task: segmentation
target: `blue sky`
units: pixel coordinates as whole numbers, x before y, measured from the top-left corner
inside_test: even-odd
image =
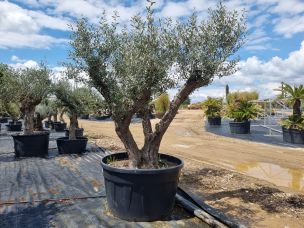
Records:
[[[199,101],[204,99],[208,96],[219,96],[224,95],[224,86],[228,83],[232,91],[241,90],[259,90],[261,98],[273,97],[276,93],[272,90],[278,87],[281,81],[296,84],[304,83],[304,0],[228,0],[224,2],[229,8],[238,10],[246,9],[248,17],[248,35],[246,44],[239,53],[241,60],[239,64],[240,70],[233,75],[217,80],[211,85],[206,88],[202,88],[194,92],[191,97],[193,101]],[[27,67],[34,66],[41,61],[45,61],[56,70],[60,69],[60,62],[65,61],[68,49],[69,31],[67,24],[71,24],[76,19],[84,16],[94,23],[104,9],[109,15],[115,10],[119,12],[121,22],[125,22],[136,13],[143,12],[146,4],[145,0],[138,1],[134,0],[50,0],[0,0],[0,61],[16,67]],[[156,0],[155,8],[159,17],[172,17],[177,19],[189,16],[195,9],[203,19],[206,15],[207,9],[214,6],[218,1],[206,0]],[[170,95],[174,96],[175,90],[171,90]]]

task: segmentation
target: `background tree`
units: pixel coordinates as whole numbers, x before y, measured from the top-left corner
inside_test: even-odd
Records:
[[[76,138],[76,128],[79,128],[78,123],[78,116],[82,114],[87,112],[90,107],[90,106],[94,101],[96,99],[93,92],[89,89],[85,87],[78,88],[74,89],[71,84],[67,81],[62,81],[55,85],[55,93],[56,97],[60,100],[63,106],[67,111],[70,118],[69,135],[69,139],[71,140],[75,140]]]
[[[288,99],[289,99],[292,104],[293,108],[293,116],[300,118],[302,114],[301,105],[301,100],[304,100],[304,85],[294,86],[293,87],[285,83],[283,89],[286,94]]]
[[[236,11],[229,11],[221,2],[215,10],[210,10],[208,19],[200,22],[195,14],[190,17],[188,21],[173,23],[172,19],[155,20],[152,8],[153,3],[151,1],[147,9],[146,19],[138,15],[132,18],[130,28],[126,27],[121,31],[115,16],[110,24],[106,19],[105,14],[98,25],[91,25],[84,19],[78,21],[73,33],[71,45],[73,49],[70,55],[78,69],[88,73],[91,84],[101,93],[112,112],[116,132],[123,143],[128,154],[131,167],[146,168],[158,167],[158,152],[162,138],[176,114],[179,107],[194,90],[210,84],[216,76],[221,77],[235,72],[238,59],[235,54],[242,44],[245,32],[245,18]],[[149,103],[153,95],[163,92],[170,88],[178,86],[178,82],[184,82],[174,98],[170,103],[169,109],[153,130],[149,116]],[[133,114],[138,113],[143,113],[142,123],[144,136],[144,144],[142,148],[138,147],[129,128]],[[176,73],[172,75],[172,69],[176,69]]]
[[[16,104],[20,104],[20,111],[24,117],[24,134],[32,134],[34,130],[34,114],[36,106],[41,103],[42,99],[47,96],[51,88],[50,73],[46,66],[41,65],[39,68],[14,69],[10,69],[11,72],[5,81],[0,92],[5,99],[13,101]]]

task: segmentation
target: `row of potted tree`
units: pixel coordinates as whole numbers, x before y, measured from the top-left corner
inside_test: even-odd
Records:
[[[258,99],[258,94],[255,92],[236,92],[228,95],[227,98],[227,105],[224,107],[222,98],[214,98],[208,97],[207,100],[202,103],[202,107],[210,125],[221,125],[221,120],[222,116],[226,116],[234,121],[229,122],[231,133],[242,134],[246,134],[250,133],[250,120],[255,119],[259,113],[262,114],[262,107],[250,101]],[[291,86],[287,84],[284,84],[284,91],[287,96],[287,101],[292,105],[293,113],[289,117],[281,121],[283,136],[283,140],[286,142],[300,144],[304,144],[304,118],[302,112],[302,100],[304,100],[304,89],[303,85],[295,86]]]

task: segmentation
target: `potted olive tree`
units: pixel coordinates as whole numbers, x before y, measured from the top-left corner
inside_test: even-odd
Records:
[[[21,114],[24,118],[24,125],[23,134],[13,135],[12,136],[14,140],[15,153],[16,157],[23,156],[46,156],[48,153],[49,133],[44,131],[42,132],[34,132],[34,115],[36,106],[41,102],[43,98],[47,96],[51,86],[50,75],[50,71],[46,67],[41,65],[39,68],[15,69],[11,69],[12,73],[6,82],[5,85],[6,90],[1,90],[1,95],[5,96],[9,99],[19,104]]]
[[[232,119],[234,120],[230,122],[229,123],[231,133],[240,134],[249,134],[250,132],[250,120],[255,119],[260,111],[258,106],[252,102],[246,101],[242,100],[244,101],[235,101],[234,103],[230,103],[227,108],[227,116]]]
[[[204,111],[204,113],[207,118],[209,125],[213,125],[217,126],[221,125],[221,118],[223,106],[223,99],[221,98],[213,98],[209,97],[202,103],[202,107]]]
[[[288,98],[292,104],[293,108],[293,114],[286,119],[285,119],[281,121],[283,134],[283,140],[286,142],[298,144],[304,144],[304,118],[302,114],[301,106],[302,100],[304,100],[304,85],[294,86],[293,87],[285,83],[283,88]]]
[[[195,13],[186,21],[174,23],[170,20],[156,20],[151,7],[153,3],[149,1],[146,17],[134,16],[131,21],[131,26],[121,26],[115,19],[110,23],[103,17],[98,25],[91,24],[85,19],[80,20],[73,29],[71,58],[75,66],[87,73],[90,82],[102,95],[111,111],[116,133],[125,146],[126,153],[119,153],[107,156],[102,159],[102,163],[108,206],[113,214],[123,219],[135,221],[151,221],[161,219],[169,215],[172,211],[179,177],[183,162],[175,157],[159,153],[160,144],[165,133],[178,111],[179,107],[192,92],[201,87],[209,85],[216,76],[221,77],[235,72],[237,60],[233,57],[242,44],[245,32],[245,18],[234,11],[232,12],[220,3],[215,10],[209,10],[209,19],[199,22]],[[153,128],[149,118],[150,102],[155,95],[179,86],[178,92],[170,103],[169,109]],[[142,113],[142,123],[144,138],[143,147],[139,147],[130,129],[131,120],[134,114],[138,112]]]
[[[78,121],[78,116],[88,110],[94,98],[92,91],[85,87],[82,87],[73,89],[71,85],[66,81],[60,81],[56,86],[55,92],[57,99],[60,100],[67,111],[70,119],[70,125],[68,130],[66,130],[66,137],[58,138],[57,143],[59,153],[81,153],[85,152],[88,139],[85,137],[83,137],[83,128],[79,128]]]

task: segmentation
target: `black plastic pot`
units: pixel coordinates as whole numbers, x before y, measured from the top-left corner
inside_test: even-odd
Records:
[[[48,128],[53,129],[54,128],[53,121],[45,121],[44,124],[45,124],[45,128]]]
[[[110,115],[105,115],[103,116],[95,116],[95,119],[98,120],[105,120],[111,117]]]
[[[112,167],[106,163],[110,160],[123,160],[127,158],[127,153],[119,153],[111,155],[105,156],[102,160],[101,164],[103,168],[103,172],[105,181],[106,194],[108,206],[112,213],[119,218],[130,221],[153,221],[163,219],[170,215],[173,209],[175,200],[175,196],[181,170],[183,166],[183,162],[179,159],[172,156],[161,154],[159,158],[174,163],[176,166],[158,169],[128,169]]]
[[[84,129],[82,128],[77,128],[76,131],[76,137],[83,137],[83,135]],[[68,137],[69,137],[69,129],[65,129],[65,136]]]
[[[64,131],[66,128],[66,123],[58,122],[53,122],[54,128],[56,132],[64,132]]]
[[[22,122],[20,121],[14,121],[16,122],[12,121],[7,122],[10,124],[22,124]]]
[[[304,144],[304,130],[293,129],[289,129],[282,127],[283,135],[283,141],[286,142],[296,144]]]
[[[13,124],[6,124],[7,131],[11,131],[15,132],[22,131],[22,123],[20,122],[21,123]]]
[[[245,121],[241,122],[229,122],[230,128],[231,133],[236,134],[249,134],[250,132],[250,121]]]
[[[77,137],[77,139],[75,140],[69,140],[69,138],[67,137],[61,137],[56,140],[59,153],[62,154],[79,154],[85,152],[86,150],[87,143],[88,139],[84,137]]]
[[[221,117],[208,117],[208,121],[209,125],[216,126],[222,125],[221,124]]]
[[[17,157],[44,157],[48,155],[49,137],[49,132],[41,132],[36,134],[28,135],[12,135],[14,141],[15,155]]]
[[[81,116],[80,114],[80,119],[89,119],[89,114],[82,114]]]
[[[8,117],[0,117],[0,123],[8,123]]]

